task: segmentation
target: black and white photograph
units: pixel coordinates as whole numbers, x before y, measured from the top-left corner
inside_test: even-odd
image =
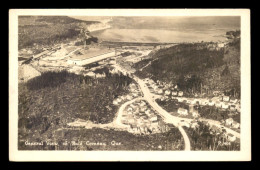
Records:
[[[227,153],[242,153],[243,149],[250,151],[250,96],[247,88],[243,95],[243,88],[249,87],[245,80],[249,74],[242,77],[242,72],[246,73],[250,72],[250,65],[246,65],[250,59],[250,44],[246,43],[248,38],[243,39],[243,34],[249,36],[250,25],[245,25],[246,30],[242,28],[242,15],[249,16],[249,10],[242,10],[241,16],[239,10],[223,10],[223,12],[230,11],[232,15],[223,15],[219,9],[218,12],[200,15],[190,13],[183,15],[176,10],[172,15],[156,12],[151,15],[141,14],[137,10],[132,9],[132,14],[124,15],[113,14],[99,8],[100,15],[89,12],[85,13],[75,9],[64,14],[55,13],[51,10],[45,9],[43,13],[23,9],[10,11],[16,14],[16,23],[13,27],[15,31],[9,38],[15,38],[14,46],[18,51],[9,55],[9,62],[15,74],[9,73],[9,77],[13,76],[15,84],[9,84],[9,94],[17,96],[9,104],[16,103],[17,108],[13,110],[14,119],[10,125],[14,126],[15,131],[9,132],[15,135],[14,145],[16,152],[37,151],[43,152],[47,151],[67,153],[79,151],[86,154],[98,151],[105,151],[109,152],[120,151],[126,154],[130,151],[137,153],[158,151],[162,154],[181,151],[182,155],[192,153],[223,151]],[[248,151],[245,159],[250,160]]]

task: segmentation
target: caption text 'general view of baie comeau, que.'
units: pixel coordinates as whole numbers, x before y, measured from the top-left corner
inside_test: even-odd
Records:
[[[184,16],[110,16],[18,16],[18,117],[18,150],[36,150],[131,151],[179,151],[183,150],[200,151],[240,151],[240,126],[241,108],[240,97],[241,93],[240,72],[240,17],[232,16],[210,16],[206,17]]]

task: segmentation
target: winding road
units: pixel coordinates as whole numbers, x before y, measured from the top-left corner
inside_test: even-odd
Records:
[[[140,87],[140,88],[143,93],[143,98],[157,111],[166,123],[172,124],[177,127],[178,127],[183,137],[185,144],[185,150],[190,150],[190,142],[189,138],[186,133],[182,126],[184,126],[180,123],[184,121],[186,122],[190,122],[194,120],[193,119],[183,118],[175,116],[172,115],[165,110],[156,103],[158,102],[154,101],[158,98],[158,95],[152,94],[149,89],[146,85],[144,81],[133,75],[131,75],[133,79],[137,82]],[[222,128],[226,130],[226,132],[231,134],[238,138],[240,138],[240,133],[237,132],[227,127],[221,125],[220,122],[208,119],[201,118],[198,120],[207,122],[211,125],[214,125],[218,127],[218,128]],[[118,70],[123,72],[127,72],[127,70],[123,69],[123,68],[116,64],[113,66],[116,67]]]
[[[172,124],[179,129],[183,137],[185,145],[185,151],[189,151],[191,147],[190,146],[190,142],[189,138],[184,130],[180,124],[180,123],[182,119],[178,117],[173,116],[166,111],[157,104],[155,100],[156,98],[150,91],[148,87],[146,86],[144,81],[135,76],[133,76],[133,79],[137,82],[140,87],[141,91],[142,91],[144,96],[143,97],[153,108],[153,109],[157,111],[166,123]],[[118,65],[114,65],[118,70],[123,72],[127,72],[128,71],[122,68]]]

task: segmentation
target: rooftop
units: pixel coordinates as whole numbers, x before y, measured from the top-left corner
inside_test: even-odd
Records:
[[[86,50],[83,50],[79,51],[83,54],[81,55],[74,55],[70,58],[75,59],[76,59],[80,60],[89,58],[97,56],[111,52],[114,52],[114,50],[105,48],[90,48]]]

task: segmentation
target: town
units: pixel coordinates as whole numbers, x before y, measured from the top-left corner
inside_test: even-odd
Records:
[[[211,134],[217,136],[221,136],[220,143],[230,145],[226,141],[240,143],[240,122],[241,106],[240,99],[227,94],[220,90],[216,90],[205,93],[202,90],[190,93],[182,89],[178,82],[171,81],[170,83],[156,78],[154,75],[143,77],[139,75],[142,70],[150,67],[153,62],[161,59],[152,57],[158,52],[170,49],[179,45],[188,45],[195,46],[195,50],[214,51],[222,52],[229,44],[231,40],[220,42],[210,42],[188,43],[179,44],[175,43],[160,43],[156,44],[142,43],[138,45],[129,43],[97,42],[90,31],[81,29],[82,36],[66,43],[60,43],[53,46],[43,46],[36,45],[32,48],[24,48],[19,51],[19,83],[27,83],[45,73],[66,71],[69,73],[93,79],[93,82],[108,78],[112,75],[118,76],[119,80],[128,78],[132,81],[129,85],[123,82],[122,89],[125,91],[119,95],[114,95],[113,100],[108,99],[112,105],[103,106],[108,110],[117,109],[114,117],[112,121],[107,123],[101,123],[98,121],[91,121],[80,118],[74,118],[63,127],[65,129],[89,129],[93,128],[112,129],[119,131],[125,131],[137,136],[150,136],[158,134],[169,133],[172,129],[176,128],[181,135],[184,145],[184,150],[191,150],[193,143],[191,137],[191,133],[186,134],[186,131],[199,130],[201,123],[209,128]],[[87,79],[82,79],[83,85],[81,85],[84,89],[88,86]],[[142,67],[136,66],[142,62]],[[57,131],[63,130],[60,127]],[[111,90],[111,86],[106,88]],[[121,74],[126,77],[120,77]],[[94,86],[92,82],[90,86]]]

